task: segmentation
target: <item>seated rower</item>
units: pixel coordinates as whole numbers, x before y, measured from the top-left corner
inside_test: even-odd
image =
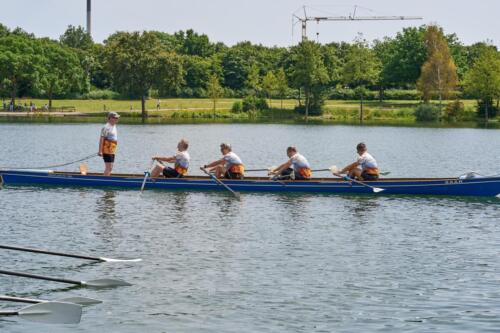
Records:
[[[181,139],[177,145],[177,151],[174,156],[168,157],[162,157],[156,156],[151,159],[163,162],[174,163],[174,168],[161,165],[157,164],[151,173],[151,177],[158,177],[161,173],[166,178],[181,178],[186,175],[189,167],[190,156],[187,151],[189,144],[187,140]]]
[[[287,179],[304,180],[308,180],[311,178],[312,174],[310,166],[306,158],[297,152],[296,146],[289,146],[286,152],[289,160],[270,172],[276,173],[278,177],[275,179]]]
[[[214,171],[217,178],[236,179],[243,179],[244,175],[244,166],[241,160],[232,150],[231,146],[225,143],[221,143],[220,147],[223,157],[220,159],[203,166],[203,168],[208,169],[210,171]]]
[[[375,159],[367,151],[367,146],[363,143],[359,143],[356,148],[358,156],[356,162],[353,163],[347,166],[340,171],[341,174],[348,172],[349,177],[368,181],[375,180],[379,180],[379,172],[378,165]]]

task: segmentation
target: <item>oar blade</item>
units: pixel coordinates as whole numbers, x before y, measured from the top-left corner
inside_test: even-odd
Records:
[[[107,278],[105,279],[99,279],[87,281],[81,283],[85,286],[96,288],[106,288],[124,286],[129,286],[133,285],[125,281],[118,279],[111,279]]]
[[[107,258],[103,257],[99,259],[104,262],[139,262],[143,260],[141,258],[131,259],[119,259]]]
[[[385,190],[385,189],[374,187],[372,188],[374,193],[379,193]]]
[[[338,174],[340,170],[339,169],[336,165],[332,165],[329,169],[332,174],[336,175]]]
[[[76,324],[80,322],[82,313],[82,306],[73,303],[55,302],[46,302],[44,303],[36,304],[24,308],[18,311],[18,315],[24,319],[35,322],[58,324]]]
[[[83,306],[88,306],[102,303],[102,301],[96,299],[84,297],[74,296],[76,297],[69,297],[57,300],[57,302],[60,302],[71,303]]]

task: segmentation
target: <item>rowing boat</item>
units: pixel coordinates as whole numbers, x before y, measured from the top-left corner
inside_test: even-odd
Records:
[[[389,178],[364,182],[371,186],[384,189],[383,194],[435,195],[458,196],[500,196],[500,176],[468,178]],[[142,174],[117,174],[110,176],[94,173],[83,175],[79,173],[53,171],[49,170],[0,170],[0,182],[6,185],[42,185],[63,186],[92,187],[99,188],[103,187],[123,189],[140,189],[144,178]],[[373,194],[372,189],[367,186],[346,180],[334,178],[315,178],[308,181],[291,180],[287,181],[274,181],[264,177],[249,177],[242,180],[223,180],[225,184],[235,191],[266,192],[294,192],[352,194]],[[197,176],[191,176],[183,178],[147,178],[146,189],[177,190],[225,190],[225,188],[209,177]]]

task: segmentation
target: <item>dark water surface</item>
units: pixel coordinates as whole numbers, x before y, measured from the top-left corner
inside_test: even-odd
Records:
[[[80,325],[37,325],[14,317],[0,319],[0,332],[404,332],[500,332],[500,200],[382,196],[286,195],[244,193],[240,202],[223,192],[207,192],[129,191],[24,187],[7,187],[0,190],[0,243],[29,246],[112,257],[143,257],[143,262],[90,264],[80,260],[0,250],[0,267],[7,269],[84,280],[106,277],[123,278],[134,286],[100,290],[70,288],[59,283],[0,276],[0,293],[34,298],[51,299],[80,295],[104,300],[103,304],[86,308]],[[219,157],[218,144],[223,141],[231,142],[249,169],[266,167],[284,162],[286,145],[295,144],[315,168],[348,164],[355,156],[355,143],[365,141],[385,171],[390,171],[392,176],[457,176],[469,170],[491,175],[500,173],[500,131],[475,129],[437,129],[382,127],[259,125],[119,125],[119,144],[116,172],[141,172],[148,168],[150,155],[171,153],[179,137],[187,137],[191,143],[192,169]],[[99,124],[0,124],[0,166],[30,167],[50,165],[78,159],[97,150]],[[102,171],[102,162],[96,158],[88,162],[90,171]],[[0,302],[0,308],[19,308],[24,305]],[[76,166],[68,166],[63,170],[76,170]]]

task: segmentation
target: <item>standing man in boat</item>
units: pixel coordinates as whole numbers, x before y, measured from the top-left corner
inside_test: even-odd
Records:
[[[151,159],[161,162],[174,163],[174,168],[162,165],[156,165],[151,173],[151,177],[158,177],[161,173],[166,178],[181,178],[187,174],[189,166],[190,159],[190,155],[187,151],[189,144],[186,139],[181,139],[177,145],[177,151],[174,156],[168,157],[164,157],[156,156]]]
[[[366,145],[363,143],[359,143],[356,148],[358,156],[356,161],[345,167],[338,173],[342,174],[348,172],[349,177],[368,181],[375,180],[379,180],[379,172],[378,165],[376,161],[372,155],[368,153]]]
[[[244,166],[241,159],[233,152],[231,145],[226,143],[221,143],[220,147],[223,157],[220,159],[203,166],[204,169],[209,169],[209,171],[215,171],[215,175],[217,178],[236,179],[244,179]]]
[[[99,148],[98,155],[103,157],[105,165],[104,176],[110,176],[112,171],[115,159],[115,155],[117,146],[117,129],[116,125],[120,116],[115,112],[108,112],[108,120],[102,129],[99,142]]]
[[[295,146],[291,146],[287,148],[286,153],[289,158],[289,160],[273,170],[270,171],[278,176],[276,179],[285,180],[289,179],[302,180],[309,180],[312,175],[311,169],[308,161],[303,155],[299,154]]]

